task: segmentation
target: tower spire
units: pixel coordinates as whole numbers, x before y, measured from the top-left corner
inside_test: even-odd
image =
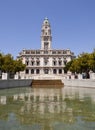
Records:
[[[50,50],[51,48],[52,37],[51,34],[51,29],[49,21],[47,17],[46,17],[43,22],[41,32],[41,49],[44,50]]]

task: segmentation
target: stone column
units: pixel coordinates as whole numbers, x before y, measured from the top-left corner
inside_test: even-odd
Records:
[[[8,73],[2,73],[2,80],[5,80],[6,79],[7,81],[8,77]]]

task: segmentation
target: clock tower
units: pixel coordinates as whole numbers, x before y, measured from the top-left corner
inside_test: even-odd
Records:
[[[51,29],[50,24],[47,18],[45,18],[42,25],[41,34],[41,50],[51,50],[51,41],[52,43]]]

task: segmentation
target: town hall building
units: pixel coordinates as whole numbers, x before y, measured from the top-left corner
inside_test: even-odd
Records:
[[[25,71],[21,72],[20,71],[20,76],[25,78],[25,77],[29,78],[33,78],[35,76],[41,76],[41,75],[45,77],[47,75],[54,75],[52,76],[57,75],[64,75],[64,68],[67,63],[68,62],[75,58],[74,53],[72,52],[68,49],[64,50],[60,49],[61,50],[56,49],[52,49],[52,42],[51,27],[48,19],[46,18],[45,18],[42,25],[41,32],[41,48],[37,50],[32,50],[32,49],[30,50],[24,49],[20,52],[18,57],[17,58],[22,60],[23,63],[26,64],[26,68]]]

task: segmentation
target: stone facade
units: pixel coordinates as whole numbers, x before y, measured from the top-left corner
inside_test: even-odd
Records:
[[[22,59],[22,61],[25,65],[26,63],[26,70],[20,73],[21,77],[25,76],[26,78],[27,76],[31,78],[31,77],[39,75],[64,75],[64,69],[63,69],[67,62],[71,61],[74,57],[75,59],[74,53],[69,50],[70,49],[64,50],[56,50],[52,49],[52,42],[51,27],[48,19],[46,18],[45,18],[42,25],[41,34],[41,49],[37,50],[29,50],[23,49],[21,53],[20,51],[18,58],[17,56],[18,59]]]

